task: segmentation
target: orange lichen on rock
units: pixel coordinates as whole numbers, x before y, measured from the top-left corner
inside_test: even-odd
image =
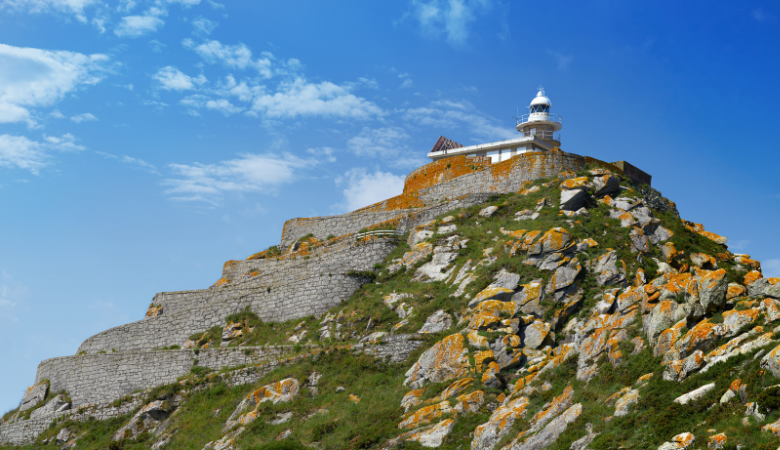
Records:
[[[590,186],[588,179],[588,177],[578,177],[576,178],[572,178],[564,180],[561,184],[561,188],[566,189],[579,189],[586,188]]]
[[[161,314],[163,308],[162,305],[159,305],[151,304],[148,309],[145,315],[145,318],[150,318],[155,317]]]
[[[482,372],[487,364],[488,363],[494,361],[495,357],[493,351],[488,349],[488,350],[481,351],[474,354],[475,368],[478,372]]]
[[[410,173],[407,177],[404,184],[404,194],[416,192],[454,179],[490,167],[490,158],[461,155],[441,159],[425,165]]]
[[[731,283],[728,285],[726,298],[728,300],[742,296],[746,293],[746,288],[743,286],[735,283]]]
[[[453,411],[448,401],[443,401],[442,402],[428,406],[422,408],[412,414],[407,416],[398,426],[401,429],[411,429],[429,423],[436,418]]]
[[[761,272],[757,270],[754,270],[749,272],[745,275],[744,282],[745,285],[749,285],[756,281],[757,280],[763,278],[763,276]]]

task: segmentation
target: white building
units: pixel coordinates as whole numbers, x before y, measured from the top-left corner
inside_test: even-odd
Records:
[[[536,151],[548,151],[560,146],[560,131],[562,127],[561,116],[550,112],[551,102],[544,92],[541,87],[529,106],[529,113],[518,117],[516,128],[520,134],[518,138],[502,141],[464,147],[447,139],[441,138],[427,156],[434,160],[460,155],[490,157],[492,163],[503,161],[521,153]]]

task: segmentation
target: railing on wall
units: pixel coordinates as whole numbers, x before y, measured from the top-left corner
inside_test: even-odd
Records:
[[[556,114],[550,113],[545,114],[543,113],[533,113],[531,114],[525,114],[516,118],[516,124],[519,125],[528,123],[529,124],[540,121],[554,122],[555,123],[562,124],[562,120],[561,116]],[[530,120],[533,115],[535,120]]]
[[[535,136],[547,140],[554,140],[560,142],[561,134],[546,130],[537,130],[533,131],[525,132],[520,132],[520,135],[524,137],[530,137]]]

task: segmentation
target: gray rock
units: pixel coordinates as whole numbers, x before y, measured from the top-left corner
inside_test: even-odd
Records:
[[[574,281],[582,269],[582,268],[576,256],[568,263],[560,266],[556,270],[545,289],[545,293],[550,293],[570,286]]]
[[[502,269],[496,276],[496,278],[494,282],[490,284],[490,287],[498,287],[512,290],[516,289],[520,280],[520,275],[508,272]]]
[[[593,268],[593,272],[596,273],[596,280],[599,286],[619,284],[625,281],[625,274],[617,268],[618,257],[617,253],[611,249],[610,251],[602,255],[597,259],[596,264]]]
[[[593,177],[592,183],[594,190],[594,195],[601,196],[613,193],[619,191],[620,187],[620,183],[618,178],[610,175],[605,175],[603,176],[597,176]]]
[[[70,438],[72,433],[70,429],[66,427],[60,430],[56,437],[56,441],[57,445],[62,445],[66,443]]]
[[[760,365],[762,369],[770,371],[775,377],[780,377],[780,346],[776,347],[762,358]]]
[[[441,332],[451,327],[453,322],[451,315],[442,310],[438,310],[427,319],[425,323],[418,332],[424,334]]]
[[[580,189],[575,189],[571,190],[561,190],[560,209],[570,211],[576,211],[583,207],[587,198],[587,195],[585,191]]]
[[[537,320],[523,328],[522,333],[520,336],[522,338],[523,346],[527,348],[536,349],[542,346],[550,332],[551,327],[549,323]]]
[[[340,386],[336,388],[336,392],[338,393],[343,392],[346,390],[343,386]]]
[[[457,226],[454,224],[450,224],[448,225],[444,225],[439,227],[437,231],[437,234],[447,234],[453,232],[457,230]]]
[[[33,411],[30,415],[31,418],[35,418],[40,417],[67,410],[71,409],[71,403],[66,401],[62,394],[56,396],[47,402],[44,406]]]
[[[489,206],[479,211],[479,216],[484,217],[489,217],[491,216],[497,211],[498,207],[496,206]]]
[[[747,284],[748,297],[771,297],[776,299],[780,299],[780,283],[773,285],[765,278],[761,278],[748,285]]]
[[[434,235],[433,231],[427,230],[420,230],[413,234],[411,238],[410,245],[412,246],[429,238],[433,236]]]
[[[19,410],[22,412],[28,410],[37,406],[44,401],[48,391],[49,387],[47,383],[41,383],[36,385],[29,388],[25,394],[22,400]]]
[[[706,393],[715,388],[715,383],[711,383],[700,387],[681,396],[675,399],[674,398],[674,402],[681,404],[687,404],[688,402],[697,400],[705,395]]]
[[[173,409],[173,405],[169,402],[164,400],[157,400],[148,404],[139,410],[128,423],[119,429],[114,435],[112,441],[118,441],[134,439],[143,432],[148,432],[153,433],[159,428],[163,421],[169,417]]]
[[[285,423],[289,421],[293,416],[293,412],[287,412],[285,413],[280,413],[276,415],[276,418],[266,422],[272,425],[277,425]]]
[[[650,242],[642,229],[635,226],[629,233],[632,244],[631,249],[632,252],[648,253],[650,250]]]
[[[570,447],[570,450],[587,450],[588,445],[592,442],[599,433],[593,433],[593,427],[591,423],[586,423],[586,435],[579,439],[573,442]]]
[[[559,416],[551,421],[538,433],[530,437],[521,443],[512,445],[509,450],[540,450],[555,442],[558,438],[566,429],[568,425],[577,419],[582,411],[582,404],[578,403],[570,407]]]
[[[611,205],[615,207],[625,211],[629,211],[636,207],[640,203],[635,199],[623,197],[620,197],[613,199]]]

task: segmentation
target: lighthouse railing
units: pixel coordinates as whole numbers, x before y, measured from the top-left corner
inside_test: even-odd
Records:
[[[517,125],[542,121],[552,122],[562,124],[562,119],[560,115],[551,113],[532,113],[530,114],[525,114],[516,118],[517,122]],[[530,120],[533,118],[535,120]]]

